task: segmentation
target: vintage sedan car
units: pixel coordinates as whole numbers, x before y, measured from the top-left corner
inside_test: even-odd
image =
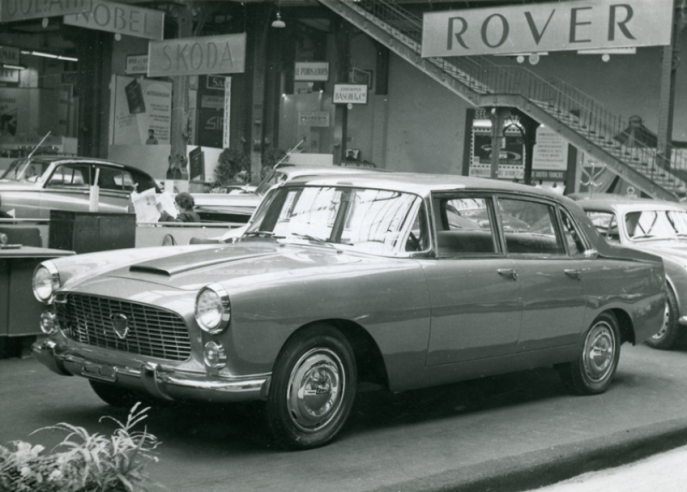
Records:
[[[686,331],[687,319],[687,211],[683,205],[677,203],[650,199],[642,199],[609,194],[592,197],[576,197],[580,206],[586,211],[602,237],[611,244],[621,244],[627,247],[661,256],[665,266],[667,281],[667,298],[665,320],[659,331],[646,341],[647,345],[660,349],[672,349]]]
[[[122,250],[46,261],[34,271],[34,294],[46,306],[41,325],[49,337],[33,346],[35,357],[57,374],[84,376],[105,403],[126,404],[143,395],[166,400],[263,401],[271,430],[285,446],[300,449],[326,444],[338,433],[349,416],[359,382],[374,382],[397,392],[537,367],[556,367],[566,385],[580,395],[605,392],[615,375],[622,342],[640,343],[657,331],[665,310],[665,274],[660,257],[605,243],[582,210],[572,201],[535,188],[504,182],[452,176],[394,173],[300,178],[271,189],[238,243]],[[479,221],[479,227],[466,227],[447,218],[450,211]],[[506,230],[503,216],[516,218]]]
[[[129,212],[130,196],[133,191],[140,192],[152,188],[160,192],[153,178],[141,170],[128,166],[98,159],[79,157],[47,156],[42,155],[15,160],[0,178],[0,212],[16,218],[50,219],[50,210],[88,211],[90,202],[89,194],[91,185],[95,185],[95,177],[98,176],[99,196],[99,212]]]

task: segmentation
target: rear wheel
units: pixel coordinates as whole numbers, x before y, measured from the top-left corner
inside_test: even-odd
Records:
[[[653,348],[665,350],[673,348],[679,338],[681,331],[678,320],[679,314],[677,300],[671,288],[668,285],[664,320],[660,330],[644,343]]]
[[[110,384],[89,380],[90,385],[98,397],[106,403],[112,406],[126,408],[133,406],[136,402],[141,400],[141,397],[133,391]]]
[[[587,395],[603,393],[611,383],[617,369],[620,353],[620,341],[618,323],[613,313],[603,313],[595,319],[587,333],[581,354],[575,361],[557,366],[563,382],[574,392],[583,395]]]
[[[357,379],[355,360],[352,349],[346,338],[332,326],[320,324],[295,335],[285,346],[276,361],[267,402],[267,415],[271,429],[280,444],[291,449],[307,449],[323,445],[332,440],[346,422],[355,398]]]

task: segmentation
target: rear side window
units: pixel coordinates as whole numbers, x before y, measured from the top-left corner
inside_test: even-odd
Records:
[[[435,216],[435,226],[437,233],[437,241],[438,255],[451,257],[468,255],[493,254],[498,251],[494,225],[491,199],[482,197],[466,195],[455,196],[445,195],[433,196],[433,205]]]
[[[135,191],[135,183],[130,173],[124,170],[101,167],[98,180],[98,184],[102,189],[130,192]]]
[[[506,242],[508,253],[521,254],[552,255],[565,255],[563,244],[556,232],[556,220],[555,207],[549,204],[519,199],[499,198],[498,203],[498,211]]]

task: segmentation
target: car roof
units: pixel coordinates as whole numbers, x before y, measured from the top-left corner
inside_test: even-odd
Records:
[[[379,170],[360,168],[350,168],[341,166],[315,167],[292,166],[277,168],[275,171],[283,174],[292,179],[302,176],[307,176],[341,174],[360,174],[380,172],[388,172],[385,170]]]
[[[387,189],[424,195],[428,195],[431,191],[482,190],[490,190],[532,195],[557,199],[561,196],[543,189],[507,181],[454,175],[398,172],[382,172],[367,170],[358,170],[363,172],[342,176],[339,172],[337,176],[310,176],[297,178],[288,182],[285,186],[311,185],[326,186],[353,186],[357,187]]]
[[[590,198],[579,198],[575,201],[584,209],[589,210],[614,211],[620,213],[624,213],[632,211],[665,210],[670,210],[685,211],[685,206],[675,202],[661,200],[642,198],[636,198],[618,195],[611,196],[602,196]]]
[[[60,156],[41,155],[37,156],[31,156],[31,162],[50,164],[72,163],[76,162],[100,164],[115,167],[117,168],[131,170],[143,173],[145,172],[135,167],[103,159],[77,156]]]

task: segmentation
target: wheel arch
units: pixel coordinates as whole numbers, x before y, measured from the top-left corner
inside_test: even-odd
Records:
[[[351,346],[355,357],[358,376],[358,380],[378,384],[388,388],[389,386],[387,368],[378,345],[374,339],[366,329],[359,324],[351,320],[334,318],[332,319],[323,319],[310,322],[293,331],[282,346],[286,346],[295,335],[307,330],[317,325],[326,324],[331,326],[338,330],[347,340]]]
[[[621,339],[620,342],[623,343],[628,342],[634,345],[636,344],[636,338],[634,324],[630,315],[623,309],[616,308],[609,311],[615,316],[617,321]]]

